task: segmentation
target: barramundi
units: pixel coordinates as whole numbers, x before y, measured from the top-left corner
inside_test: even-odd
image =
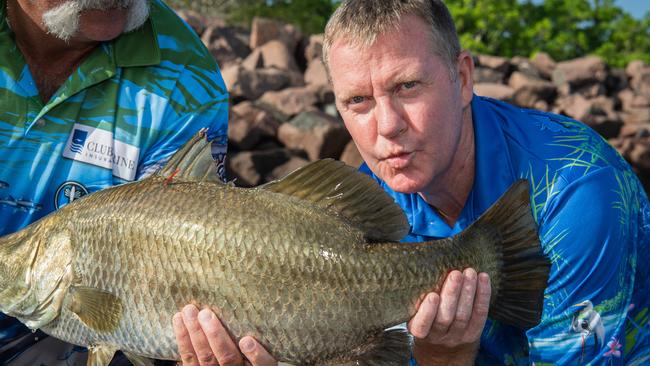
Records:
[[[336,160],[321,160],[301,168],[282,179],[254,188],[242,189],[218,180],[203,131],[176,153],[163,169],[146,179],[95,192],[75,201],[17,232],[0,239],[0,310],[32,328],[73,344],[89,347],[89,365],[107,365],[117,349],[142,365],[148,359],[179,360],[171,317],[186,304],[212,308],[236,341],[249,334],[257,339],[278,360],[297,365],[351,364],[368,365],[394,365],[408,363],[411,342],[405,330],[387,329],[411,318],[423,294],[439,290],[449,270],[471,268],[490,274],[492,287],[490,318],[522,328],[534,327],[540,320],[550,264],[541,249],[531,209],[527,181],[518,181],[480,219],[455,237],[420,243],[398,243],[409,231],[409,224],[402,210],[371,178]]]

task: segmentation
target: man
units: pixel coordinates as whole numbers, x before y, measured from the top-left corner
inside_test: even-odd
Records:
[[[227,138],[227,93],[216,64],[193,31],[160,0],[0,0],[0,235],[11,233],[80,197],[107,187],[143,178],[157,170],[173,153],[201,128],[208,127],[214,156],[222,174]],[[25,365],[85,365],[85,351],[37,332],[33,334],[14,319],[0,315],[0,364]]]
[[[485,319],[484,299],[489,296],[488,278],[469,269],[450,273],[439,294],[428,294],[408,326],[415,339],[413,363],[424,365],[527,364],[589,365],[606,364],[647,364],[650,360],[649,290],[650,270],[645,264],[650,260],[650,204],[631,168],[606,142],[583,124],[562,116],[518,108],[493,100],[472,95],[472,56],[461,51],[450,14],[441,0],[351,0],[343,2],[327,24],[323,56],[329,70],[338,108],[366,164],[360,169],[372,175],[405,210],[412,229],[405,242],[452,236],[474,222],[517,178],[529,179],[533,214],[538,224],[541,243],[552,264],[541,323],[526,331]],[[189,364],[212,365],[211,350],[231,365],[241,364],[242,358],[234,343],[223,342],[223,330],[208,311],[204,324],[196,322],[196,309],[187,308],[177,319],[181,350]],[[255,350],[252,358],[245,353],[253,365],[274,365],[260,345],[247,338],[245,344]],[[190,342],[190,336],[182,330],[183,321],[195,330],[202,324],[209,336],[200,342]]]

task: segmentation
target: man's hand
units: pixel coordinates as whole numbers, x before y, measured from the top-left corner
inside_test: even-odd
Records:
[[[252,337],[243,337],[239,342],[239,348],[235,343],[214,313],[208,309],[199,310],[193,305],[186,305],[182,311],[173,316],[173,326],[183,366],[277,366],[277,361]]]
[[[415,338],[414,355],[419,365],[435,365],[439,364],[460,365],[473,365],[489,309],[491,290],[489,276],[483,272],[478,277],[476,271],[470,268],[462,272],[453,270],[447,277],[439,295],[435,293],[427,294],[413,318],[408,323],[409,330]]]

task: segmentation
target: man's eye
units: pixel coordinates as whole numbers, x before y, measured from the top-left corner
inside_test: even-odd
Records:
[[[349,104],[357,104],[361,103],[365,101],[365,98],[360,96],[355,96],[351,98],[350,97]]]
[[[402,84],[402,87],[405,89],[410,89],[414,88],[417,84],[418,83],[414,81],[410,81]]]

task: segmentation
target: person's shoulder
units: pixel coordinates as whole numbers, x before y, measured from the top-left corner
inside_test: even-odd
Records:
[[[161,53],[161,63],[168,62],[180,65],[191,65],[205,69],[216,70],[217,67],[216,62],[196,33],[191,27],[176,14],[177,13],[161,0],[152,0],[150,18]]]

